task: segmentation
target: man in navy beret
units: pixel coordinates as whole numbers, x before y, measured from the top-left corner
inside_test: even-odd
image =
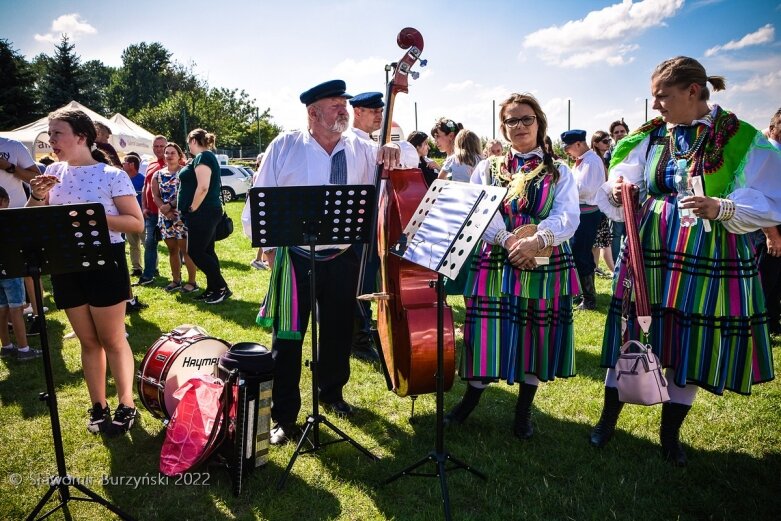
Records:
[[[312,87],[300,95],[300,100],[306,107],[309,128],[280,134],[269,144],[254,184],[263,187],[344,184],[374,184],[376,167],[380,164],[387,168],[416,166],[418,159],[415,148],[407,144],[389,144],[382,147],[346,132],[349,124],[346,85],[342,80],[332,80]],[[327,409],[341,415],[351,415],[354,409],[344,400],[343,391],[350,374],[349,362],[360,260],[354,250],[346,244],[318,247],[316,288],[319,328],[319,387],[317,399]],[[285,259],[276,259],[276,249],[263,248],[269,264],[273,270],[272,277],[295,276],[296,299],[292,294],[293,284],[269,290],[283,293],[274,300],[280,304],[269,312],[275,316],[295,316],[292,301],[297,303],[298,319],[285,334],[279,335],[278,320],[274,320],[272,351],[275,361],[271,416],[275,423],[269,441],[275,445],[285,443],[299,434],[297,419],[301,406],[300,385],[303,333],[310,319],[309,266],[308,249],[293,247],[284,250]],[[251,237],[249,208],[245,207],[242,219],[245,233]]]
[[[561,138],[565,151],[575,162],[572,172],[578,186],[580,209],[580,224],[570,242],[582,291],[582,301],[577,309],[586,310],[596,310],[596,294],[594,276],[596,265],[592,251],[599,225],[603,216],[597,205],[596,196],[599,189],[606,180],[606,175],[603,160],[586,144],[586,130],[569,130],[561,134]]]
[[[371,133],[379,130],[382,124],[382,118],[384,105],[381,92],[366,92],[354,96],[349,102],[353,109],[353,122],[352,131],[363,139],[371,140]]]
[[[384,104],[382,92],[365,92],[355,96],[348,101],[353,108],[353,124],[350,131],[360,138],[375,143],[370,135],[381,128]],[[358,301],[356,308],[356,312],[352,343],[352,357],[371,362],[379,361],[379,354],[373,345],[371,329],[371,303],[367,301]],[[367,294],[376,292],[376,274],[379,267],[379,259],[375,254],[373,259],[366,260],[366,265],[361,293]],[[353,246],[362,256],[364,248],[360,245]]]

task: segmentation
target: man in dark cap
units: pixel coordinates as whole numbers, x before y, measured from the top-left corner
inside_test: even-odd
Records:
[[[365,92],[355,96],[348,101],[353,108],[353,124],[350,131],[360,138],[375,143],[370,135],[381,128],[384,103],[380,92]],[[379,355],[373,344],[371,329],[371,303],[367,301],[359,301],[356,306],[355,320],[352,343],[352,355],[356,358],[370,362],[379,361]],[[360,293],[367,294],[376,292],[376,274],[379,267],[379,259],[376,254],[366,262],[363,283]],[[354,245],[359,255],[363,255],[363,248],[359,245]]]
[[[300,95],[308,115],[308,130],[281,133],[269,144],[254,186],[287,186],[345,184],[374,184],[376,166],[380,163],[387,168],[417,165],[417,154],[411,145],[388,144],[378,149],[376,144],[359,138],[351,133],[344,134],[349,124],[346,87],[342,80],[332,80],[313,87]],[[269,289],[278,293],[267,297],[267,302],[278,302],[275,308],[261,313],[261,319],[273,323],[272,351],[275,361],[271,416],[275,423],[270,438],[272,444],[281,444],[298,435],[297,418],[301,405],[299,385],[301,369],[303,334],[307,326],[310,314],[309,277],[309,249],[290,247],[276,252],[275,248],[263,248],[272,270],[272,277],[294,276],[295,283]],[[360,265],[355,250],[346,245],[318,247],[316,273],[316,295],[319,329],[318,400],[327,409],[341,415],[352,415],[353,409],[344,399],[342,391],[350,376],[349,361],[358,276]],[[242,218],[246,235],[251,236],[249,210],[246,206]]]
[[[371,134],[381,128],[384,103],[382,99],[382,93],[378,92],[366,92],[354,96],[349,102],[353,109],[353,125],[351,130],[362,139],[372,140]]]
[[[586,144],[586,132],[582,130],[570,130],[560,134],[564,150],[575,162],[572,172],[577,183],[579,193],[580,213],[580,224],[570,242],[580,282],[583,300],[577,309],[584,310],[596,310],[596,293],[594,280],[595,264],[592,252],[592,248],[595,241],[598,228],[603,216],[596,203],[596,195],[600,187],[606,180],[603,160]]]

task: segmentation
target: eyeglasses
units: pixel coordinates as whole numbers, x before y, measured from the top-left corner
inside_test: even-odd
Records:
[[[608,145],[611,144],[611,139],[609,138],[605,138],[601,140],[601,143]]]
[[[509,118],[503,121],[503,124],[509,128],[516,128],[522,123],[526,128],[534,124],[537,118],[536,116],[528,115],[520,118]]]

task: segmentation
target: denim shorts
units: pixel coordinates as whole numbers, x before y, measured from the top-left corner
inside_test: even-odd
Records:
[[[0,279],[0,309],[5,307],[12,308],[23,307],[25,303],[25,291],[23,278],[12,278],[10,279]]]

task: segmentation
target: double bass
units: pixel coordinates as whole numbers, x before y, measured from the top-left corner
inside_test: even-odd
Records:
[[[437,297],[435,285],[436,273],[389,253],[389,248],[398,240],[428,188],[420,169],[387,170],[379,166],[375,180],[378,208],[376,228],[377,240],[369,243],[376,244],[380,262],[378,282],[380,291],[373,296],[377,303],[377,322],[383,366],[389,389],[402,397],[431,393],[436,390],[437,350]],[[387,85],[386,104],[380,138],[381,145],[390,141],[393,109],[396,94],[408,91],[408,80],[412,67],[418,60],[423,49],[423,38],[419,31],[411,27],[400,30],[397,39],[399,47],[406,50],[404,56],[396,63],[393,78]],[[444,327],[444,354],[445,390],[452,386],[455,370],[455,346],[452,313],[450,306],[445,306]]]

